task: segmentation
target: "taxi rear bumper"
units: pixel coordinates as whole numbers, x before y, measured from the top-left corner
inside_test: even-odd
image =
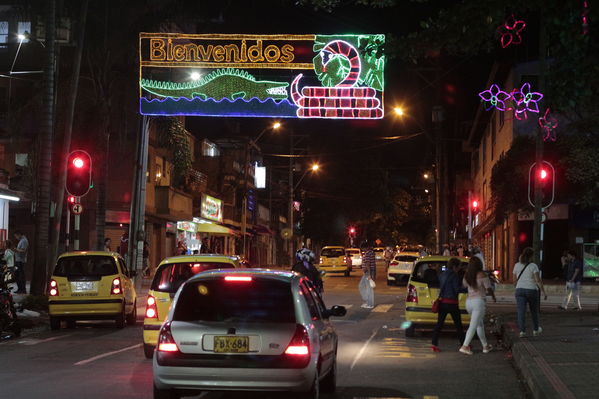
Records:
[[[51,299],[48,301],[49,307],[49,314],[52,316],[79,316],[83,315],[88,316],[105,316],[118,315],[122,313],[123,306],[124,302],[123,298],[119,298],[101,299],[97,298],[91,299],[87,298],[85,299]]]

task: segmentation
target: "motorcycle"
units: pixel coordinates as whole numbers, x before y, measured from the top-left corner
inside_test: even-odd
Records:
[[[12,289],[9,285],[11,278],[7,267],[3,266],[0,266],[0,334],[7,332],[12,332],[13,336],[17,337],[20,336],[21,330],[12,293]]]

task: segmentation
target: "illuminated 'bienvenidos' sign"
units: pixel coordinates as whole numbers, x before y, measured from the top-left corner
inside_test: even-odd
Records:
[[[384,35],[249,35],[140,33],[140,113],[150,115],[246,116],[269,117],[375,119],[383,117]]]

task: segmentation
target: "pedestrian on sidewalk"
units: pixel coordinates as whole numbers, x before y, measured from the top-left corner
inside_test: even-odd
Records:
[[[15,266],[17,289],[16,293],[22,294],[26,294],[26,272],[25,267],[27,260],[27,256],[29,245],[28,239],[26,237],[20,230],[15,230],[14,236],[18,244],[15,250]]]
[[[484,256],[482,253],[481,249],[477,246],[473,246],[471,251],[471,255],[480,259],[482,265],[482,269],[483,271],[486,270]]]
[[[4,244],[5,250],[2,259],[5,264],[7,268],[8,273],[10,282],[14,282],[16,276],[15,267],[15,256],[13,244],[11,240],[5,240],[5,246]]]
[[[569,259],[567,250],[564,250],[560,259],[562,270],[562,275],[565,281],[567,281],[568,266],[570,262]]]
[[[517,319],[521,338],[526,337],[526,328],[525,319],[527,303],[530,310],[533,326],[533,337],[538,335],[543,331],[539,324],[540,298],[540,293],[542,293],[546,301],[547,298],[541,278],[538,266],[533,262],[534,252],[533,248],[528,247],[524,249],[519,258],[519,262],[514,267],[513,273],[516,280],[515,294],[517,309]]]
[[[577,306],[576,310],[582,310],[580,299],[580,288],[583,277],[583,263],[574,250],[568,250],[568,261],[569,259],[566,281],[566,295],[559,309],[566,310],[573,295]]]
[[[107,252],[112,252],[111,247],[111,238],[107,237],[104,241],[104,251]]]
[[[466,302],[466,308],[470,316],[470,324],[463,343],[459,351],[464,354],[473,355],[470,345],[476,331],[482,346],[483,353],[488,353],[492,350],[492,346],[488,344],[485,333],[484,320],[486,309],[486,295],[491,295],[495,303],[496,299],[494,292],[492,291],[490,282],[487,274],[483,272],[483,265],[479,257],[473,256],[470,260],[465,276],[463,280],[463,284],[468,290],[468,296]]]
[[[455,258],[451,258],[448,262],[446,271],[440,274],[439,279],[440,283],[439,300],[438,320],[433,332],[432,341],[432,348],[433,352],[441,352],[438,346],[439,336],[444,324],[447,314],[450,314],[456,328],[458,339],[461,346],[464,340],[464,333],[460,313],[458,296],[462,289],[462,285],[458,273],[461,263],[459,259]]]
[[[367,241],[361,244],[362,256],[362,265],[363,275],[359,284],[359,290],[364,302],[360,307],[370,309],[374,308],[374,288],[376,285],[374,282],[376,278],[376,257],[372,245]]]
[[[303,247],[297,251],[295,257],[297,262],[292,266],[292,271],[296,272],[305,276],[310,280],[318,291],[322,294],[323,290],[323,283],[320,271],[314,266],[314,262],[316,258],[314,252],[309,249],[305,247]]]

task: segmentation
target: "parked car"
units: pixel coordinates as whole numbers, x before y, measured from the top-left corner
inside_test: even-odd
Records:
[[[345,248],[341,246],[324,246],[321,251],[318,268],[326,272],[327,274],[342,273],[346,276],[350,275],[352,268],[352,263],[350,258],[346,256]]]
[[[401,252],[396,255],[393,258],[390,262],[387,271],[387,285],[399,285],[401,281],[408,280],[412,273],[415,261],[421,256],[416,252]]]
[[[79,251],[64,253],[59,257],[49,280],[48,295],[50,326],[53,330],[61,328],[61,321],[65,320],[70,328],[75,327],[76,320],[114,319],[118,328],[123,328],[126,322],[130,324],[135,324],[137,315],[136,308],[136,293],[132,279],[136,271],[129,271],[122,257],[117,253],[98,251]]]
[[[245,391],[287,391],[303,393],[306,398],[318,398],[319,392],[333,393],[336,389],[338,337],[329,317],[345,315],[346,311],[342,306],[326,308],[322,299],[309,279],[296,273],[259,269],[237,269],[204,272],[192,277],[183,284],[176,295],[167,319],[161,328],[157,348],[153,358],[154,398],[177,398],[183,395],[197,395],[198,391],[240,390]]]
[[[409,279],[407,289],[405,318],[409,325],[405,330],[406,337],[413,337],[417,328],[433,328],[437,321],[437,314],[432,312],[432,303],[439,297],[439,274],[446,269],[448,260],[452,257],[444,256],[426,256],[416,260],[412,273]],[[465,303],[467,294],[459,294],[459,301],[462,323],[468,326],[470,319],[470,315],[466,312]],[[463,271],[467,268],[469,258],[461,257]],[[444,323],[452,325],[454,321],[449,318]]]
[[[165,319],[172,302],[174,296],[181,284],[191,277],[201,272],[216,269],[229,269],[239,267],[239,257],[231,256],[212,254],[174,256],[162,260],[156,271],[148,293],[143,328],[143,344],[145,357],[151,360],[158,338],[159,330]]]

